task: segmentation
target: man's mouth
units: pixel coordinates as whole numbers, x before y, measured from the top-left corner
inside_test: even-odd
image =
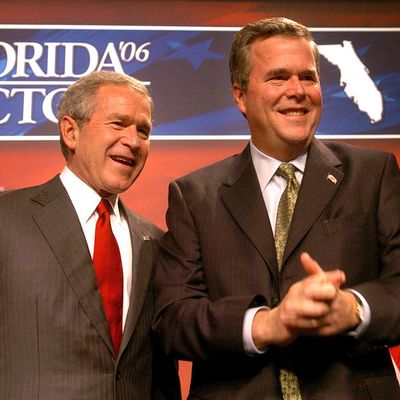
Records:
[[[134,159],[120,156],[116,156],[112,155],[114,156],[110,156],[110,158],[117,162],[130,167],[134,166],[135,162]]]
[[[301,116],[305,115],[308,111],[305,109],[298,109],[296,110],[288,109],[286,110],[281,110],[280,113],[285,115],[288,116]]]

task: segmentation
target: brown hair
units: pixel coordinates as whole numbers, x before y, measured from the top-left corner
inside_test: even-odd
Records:
[[[252,43],[258,39],[265,39],[273,36],[280,35],[303,38],[310,42],[313,52],[318,74],[319,72],[319,53],[317,45],[313,40],[311,33],[308,28],[301,24],[292,20],[282,17],[264,19],[248,24],[236,33],[231,47],[229,64],[231,81],[232,84],[237,83],[243,91],[247,90],[250,67],[250,48]]]

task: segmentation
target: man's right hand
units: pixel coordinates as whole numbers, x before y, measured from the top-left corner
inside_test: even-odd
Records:
[[[253,340],[258,349],[262,349],[272,345],[284,346],[295,340],[300,334],[309,335],[333,335],[346,330],[357,324],[354,314],[354,296],[350,293],[338,289],[345,283],[345,274],[342,270],[324,271],[317,262],[306,253],[301,253],[300,261],[308,276],[302,280],[293,284],[279,306],[271,310],[262,309],[255,315],[252,328]]]

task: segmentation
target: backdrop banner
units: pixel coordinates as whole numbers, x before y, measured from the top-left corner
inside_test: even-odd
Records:
[[[105,69],[124,73],[138,78],[148,86],[155,103],[153,139],[225,139],[241,139],[249,136],[245,120],[233,103],[228,67],[229,51],[234,33],[240,28],[135,26],[13,25],[0,25],[1,34],[0,49],[0,140],[57,140],[56,110],[60,97],[67,87],[80,77],[96,70]],[[398,47],[400,40],[400,28],[311,28],[320,51],[320,66],[324,105],[323,117],[317,132],[318,137],[361,138],[387,138],[400,137],[400,58]]]

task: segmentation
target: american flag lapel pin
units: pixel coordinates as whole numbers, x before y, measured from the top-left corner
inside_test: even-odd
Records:
[[[337,181],[336,177],[331,174],[328,174],[327,176],[327,180],[331,181],[334,185],[335,183],[336,185]]]

